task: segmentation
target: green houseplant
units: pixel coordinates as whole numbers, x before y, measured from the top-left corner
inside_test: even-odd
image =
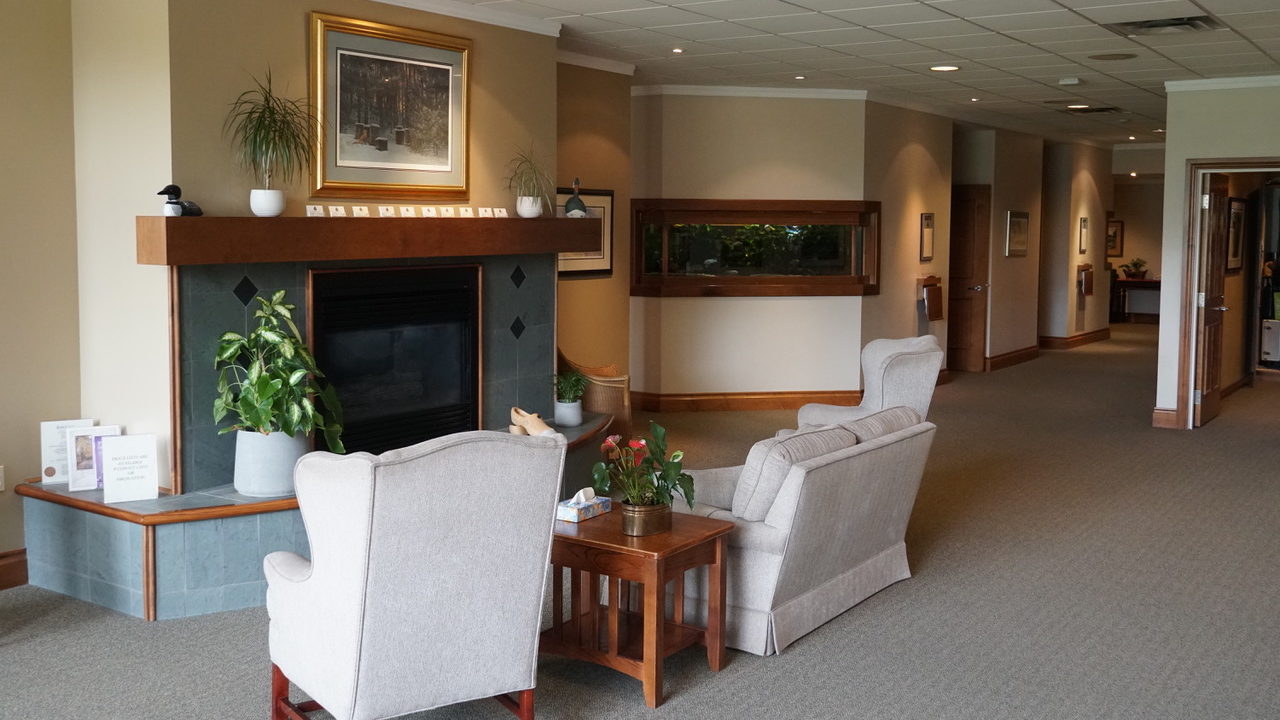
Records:
[[[1125,273],[1126,278],[1137,279],[1141,279],[1145,277],[1147,263],[1144,259],[1136,257],[1126,263],[1120,265],[1120,269]]]
[[[272,217],[281,214],[284,208],[284,196],[282,191],[273,187],[274,180],[288,182],[297,174],[306,172],[313,155],[312,133],[318,123],[310,106],[303,100],[282,97],[273,91],[271,74],[268,69],[264,81],[253,78],[256,88],[242,92],[232,104],[224,123],[224,134],[230,134],[232,144],[236,146],[241,164],[264,182],[263,188],[251,190],[250,205],[255,215]]]
[[[671,504],[676,494],[681,495],[692,509],[694,500],[693,477],[683,470],[683,450],[667,454],[666,429],[651,420],[649,438],[632,438],[624,444],[621,435],[610,435],[600,447],[605,460],[595,464],[592,471],[595,491],[605,493],[615,490],[622,494],[623,533],[630,535],[648,535],[670,529]]]
[[[331,451],[343,453],[341,406],[332,385],[321,381],[323,377],[292,318],[293,305],[285,302],[285,291],[279,290],[268,299],[254,297],[259,306],[253,313],[259,324],[246,335],[228,331],[220,336],[213,369],[218,370],[217,393],[213,403],[214,422],[221,423],[230,414],[234,422],[219,430],[219,434],[237,431],[235,486],[240,493],[253,496],[274,496],[292,493],[292,464],[307,450],[309,433],[320,429]]]
[[[556,402],[554,415],[556,424],[563,427],[575,427],[582,424],[582,398],[588,385],[588,378],[578,370],[571,368],[560,372],[555,379]]]
[[[509,174],[507,178],[508,187],[516,194],[516,212],[520,217],[533,218],[542,216],[544,199],[548,208],[554,208],[549,189],[555,185],[550,176],[535,158],[531,150],[517,152],[515,156],[508,164]]]

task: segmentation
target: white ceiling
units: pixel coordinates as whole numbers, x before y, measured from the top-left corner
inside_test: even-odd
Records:
[[[980,123],[1102,144],[1160,141],[1165,115],[1164,81],[1280,74],[1280,0],[811,0],[465,0],[476,7],[561,23],[560,50],[634,64],[636,85],[662,84],[868,90],[870,97]],[[1223,23],[1224,30],[1123,38],[1098,24],[1211,14]],[[1088,116],[1064,112],[1070,102],[1119,108],[1120,113]],[[1101,53],[1135,53],[1134,59],[1107,61],[1088,58]],[[958,72],[931,72],[930,65],[959,65]],[[1061,78],[1078,78],[1079,85],[1060,85]]]

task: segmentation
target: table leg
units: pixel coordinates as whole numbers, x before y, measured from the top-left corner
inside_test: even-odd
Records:
[[[682,624],[686,622],[684,603],[684,573],[682,573],[673,580],[673,618],[674,622]]]
[[[718,671],[725,665],[726,655],[724,642],[726,569],[724,560],[725,548],[725,536],[721,535],[715,541],[715,560],[708,568],[708,601],[707,624],[705,637],[709,666],[712,671]]]
[[[583,643],[582,602],[582,592],[581,581],[582,571],[570,567],[570,616],[572,620],[572,627],[576,629],[577,636],[572,642],[580,647]]]
[[[610,578],[608,622],[608,653],[612,656],[617,656],[619,652],[619,614],[620,596],[624,580]]]
[[[594,650],[598,650],[600,645],[599,637],[600,575],[593,572],[586,575],[588,583],[586,590],[586,606],[588,611],[585,619],[587,627],[589,647]]]
[[[560,565],[552,565],[553,614],[552,622],[553,628],[559,631],[560,640],[563,640],[564,611],[563,604],[563,591],[564,567]]]
[[[658,560],[649,562],[645,569],[643,584],[644,605],[643,628],[643,655],[642,678],[646,704],[652,708],[658,707],[663,701],[662,676],[662,668],[664,656],[665,590],[663,580],[663,562]]]

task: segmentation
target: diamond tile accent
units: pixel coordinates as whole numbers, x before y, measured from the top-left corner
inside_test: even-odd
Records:
[[[518,340],[526,329],[526,327],[521,318],[517,316],[510,326],[510,329],[515,338]]]
[[[510,277],[516,288],[520,288],[525,280],[527,276],[518,264],[513,271]]]
[[[234,293],[244,306],[248,306],[249,304],[257,294],[258,288],[247,276],[244,276],[234,289]]]

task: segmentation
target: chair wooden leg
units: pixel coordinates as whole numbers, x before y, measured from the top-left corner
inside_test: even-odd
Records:
[[[494,698],[521,720],[534,720],[534,689],[529,689],[516,692],[514,698],[509,694],[499,695]]]
[[[304,713],[312,712],[324,708],[316,701],[307,701],[297,704],[292,703],[288,698],[289,680],[273,662],[272,667],[271,694],[271,705],[270,716],[271,720],[309,720]]]

